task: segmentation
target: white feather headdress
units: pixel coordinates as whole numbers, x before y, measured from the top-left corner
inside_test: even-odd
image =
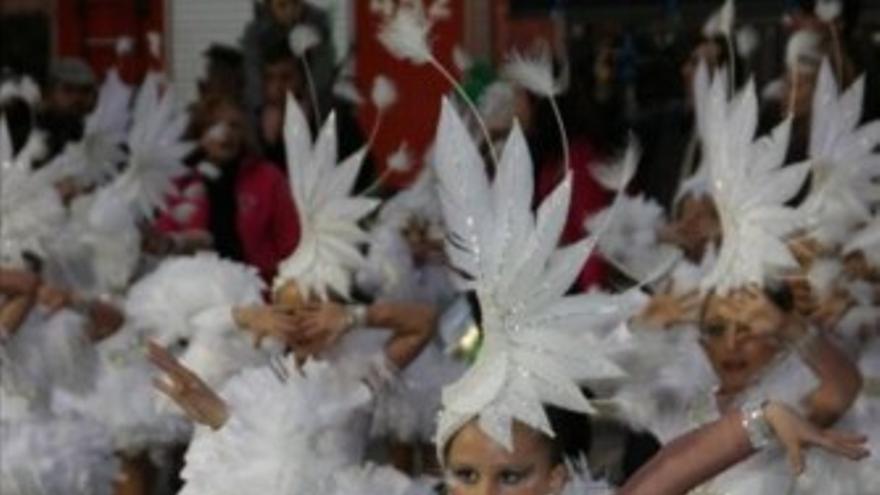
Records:
[[[839,243],[857,225],[868,221],[871,216],[871,203],[880,200],[880,186],[872,182],[880,176],[880,154],[873,152],[880,144],[880,120],[860,126],[865,79],[861,77],[845,91],[841,93],[827,58],[821,67],[813,100],[809,152],[813,173],[810,194],[802,207],[810,223],[810,230],[824,243]]]
[[[438,423],[437,444],[440,449],[467,421],[477,418],[481,429],[502,446],[512,448],[511,427],[515,420],[553,436],[553,432],[542,405],[549,404],[576,411],[588,412],[593,409],[578,387],[582,381],[620,378],[624,372],[605,355],[605,346],[589,333],[602,321],[615,320],[623,309],[613,298],[596,294],[565,296],[596,243],[591,237],[563,248],[556,247],[567,216],[572,184],[569,175],[541,205],[536,214],[532,214],[533,177],[530,157],[522,131],[516,124],[504,148],[494,181],[490,183],[483,161],[467,129],[449,103],[444,100],[435,147],[439,192],[448,234],[446,249],[451,265],[459,271],[462,288],[476,292],[482,318],[483,344],[474,364],[461,380],[443,390],[443,409]]]
[[[721,73],[713,79],[707,91],[696,91],[696,97],[701,99],[697,116],[703,150],[705,172],[710,192],[721,222],[722,240],[715,265],[703,281],[703,290],[714,288],[723,293],[750,283],[761,284],[770,270],[797,266],[784,238],[803,225],[801,213],[784,204],[800,191],[809,171],[807,163],[784,166],[791,126],[791,120],[784,121],[763,138],[755,140],[757,124],[758,104],[753,81],[732,98],[728,99],[727,79]]]
[[[53,170],[32,171],[31,166],[36,153],[34,150],[42,147],[40,135],[32,133],[23,149],[15,156],[4,115],[0,115],[0,263],[5,264],[22,265],[24,252],[43,254],[44,242],[57,232],[64,220],[64,208],[54,186]]]
[[[151,72],[146,78],[135,100],[132,126],[128,136],[129,158],[126,170],[115,179],[102,193],[118,195],[136,213],[144,217],[150,217],[156,209],[164,206],[166,195],[173,186],[172,180],[184,173],[183,159],[191,151],[193,144],[182,140],[188,121],[187,117],[176,104],[173,90],[169,87],[161,94],[159,76]]]
[[[362,148],[337,166],[337,133],[334,113],[328,117],[314,144],[305,116],[291,95],[288,95],[284,129],[290,184],[300,221],[300,241],[294,253],[281,263],[274,284],[276,289],[289,280],[294,280],[304,294],[326,299],[330,291],[344,298],[349,297],[353,273],[365,263],[365,259],[358,246],[367,242],[368,236],[357,224],[378,206],[378,200],[350,195],[367,151]]]

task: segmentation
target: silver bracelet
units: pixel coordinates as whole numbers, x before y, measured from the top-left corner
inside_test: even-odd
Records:
[[[748,402],[741,408],[742,418],[742,425],[747,434],[750,443],[753,449],[757,450],[761,450],[773,443],[775,436],[773,431],[766,419],[764,408],[769,402],[765,400],[753,400]]]
[[[367,315],[368,309],[366,305],[356,304],[346,306],[348,318],[348,328],[364,327],[367,323]]]

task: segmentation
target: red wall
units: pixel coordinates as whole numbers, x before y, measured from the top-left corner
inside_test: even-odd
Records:
[[[164,0],[57,0],[55,14],[56,43],[55,50],[59,56],[79,56],[90,62],[93,67],[102,75],[110,66],[118,65],[123,78],[130,83],[139,82],[148,66],[161,66],[165,61],[153,59],[149,54],[146,35],[150,31],[164,33]],[[134,45],[133,52],[122,58],[117,57],[115,49],[115,40],[122,35],[132,38]]]
[[[416,164],[413,171],[405,174],[391,173],[385,183],[394,187],[403,187],[413,180],[421,166],[424,152],[433,139],[439,114],[441,96],[449,91],[449,84],[431,66],[416,66],[409,62],[394,59],[377,40],[381,18],[370,10],[371,1],[356,1],[356,27],[357,85],[368,100],[374,77],[378,74],[384,74],[395,82],[399,95],[397,103],[388,109],[372,150],[374,161],[379,173],[385,172],[387,157],[397,149],[403,141],[407,142]],[[451,15],[450,19],[437,22],[431,32],[433,52],[443,65],[456,75],[452,57],[453,47],[461,42],[464,27],[463,0],[449,0]],[[375,108],[367,102],[362,108],[359,116],[362,128],[369,132],[376,117]]]

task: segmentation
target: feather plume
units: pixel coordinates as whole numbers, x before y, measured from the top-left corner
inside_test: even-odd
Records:
[[[463,74],[470,70],[474,63],[471,57],[460,45],[456,45],[453,50],[453,59],[455,66],[459,72]]]
[[[840,91],[827,58],[822,64],[813,98],[810,132],[809,152],[813,173],[810,193],[804,202],[802,209],[810,222],[810,228],[822,243],[833,244],[842,243],[855,227],[868,221],[871,216],[871,204],[875,200],[876,186],[873,182],[880,178],[880,153],[874,152],[880,144],[880,119],[860,126],[865,80],[862,76],[845,91]]]
[[[416,2],[411,6],[399,6],[393,16],[384,22],[378,34],[378,39],[393,56],[403,60],[408,60],[417,65],[422,65],[431,61],[433,57],[428,36],[431,25],[425,14],[420,2]]]
[[[413,158],[407,143],[403,142],[388,158],[388,168],[397,172],[406,172],[412,169],[413,163]]]
[[[114,46],[117,56],[124,56],[129,54],[133,51],[134,45],[134,40],[130,37],[126,36],[122,36],[117,38]]]
[[[840,16],[842,10],[842,6],[840,0],[818,0],[815,5],[815,13],[818,18],[824,22],[832,22]]]
[[[515,51],[510,54],[507,61],[501,70],[502,76],[509,80],[538,95],[549,98],[557,95],[560,91],[560,87],[553,75],[553,62],[549,48],[545,43],[537,47],[530,53],[525,55]]]
[[[367,241],[366,233],[357,224],[378,206],[378,201],[350,195],[367,150],[358,151],[337,166],[337,141],[335,115],[330,114],[314,143],[305,116],[292,95],[288,95],[284,129],[290,184],[300,219],[301,237],[296,250],[281,263],[274,284],[277,289],[287,280],[294,280],[303,293],[325,299],[332,293],[344,298],[349,298],[353,272],[366,262],[358,247]]]
[[[187,116],[176,106],[173,90],[168,87],[160,98],[159,77],[151,73],[145,80],[135,101],[133,123],[128,136],[128,146],[130,152],[127,169],[108,186],[114,194],[119,194],[138,216],[148,218],[152,216],[156,208],[164,208],[165,198],[173,186],[172,179],[185,173],[182,160],[191,150],[194,144],[181,141],[187,125]]]
[[[786,47],[786,54],[785,59],[787,67],[791,70],[795,70],[801,63],[805,62],[818,65],[822,57],[821,46],[822,39],[819,33],[813,30],[802,29],[796,32],[790,37]]]
[[[395,104],[398,98],[397,90],[396,86],[392,80],[384,74],[380,74],[375,77],[371,92],[371,99],[374,105],[379,111],[383,111]]]
[[[437,444],[441,450],[452,434],[465,423],[476,417],[482,430],[501,445],[511,449],[511,425],[515,419],[547,434],[554,435],[541,404],[551,404],[571,410],[586,412],[593,409],[577,387],[583,381],[618,378],[624,373],[605,353],[605,347],[589,330],[620,315],[623,307],[612,297],[596,295],[565,296],[596,241],[590,237],[565,248],[557,247],[567,215],[572,181],[568,176],[533,214],[531,207],[533,183],[529,152],[519,125],[515,125],[504,147],[494,181],[489,181],[483,161],[468,131],[449,102],[444,99],[436,142],[436,171],[439,184],[438,192],[448,233],[446,252],[451,264],[461,273],[461,285],[476,292],[483,317],[484,343],[472,368],[457,382],[443,391],[443,411],[438,426]]]
[[[697,93],[698,119],[703,150],[705,171],[710,191],[721,221],[722,241],[715,266],[703,281],[703,290],[715,288],[722,293],[751,283],[762,284],[768,271],[796,267],[796,263],[785,243],[785,237],[804,224],[801,213],[784,204],[799,191],[809,172],[807,163],[783,167],[791,126],[791,120],[784,121],[767,136],[755,141],[758,106],[753,80],[732,99],[728,100],[727,78],[716,75],[707,90]]]
[[[759,45],[759,36],[757,30],[752,26],[744,26],[736,31],[736,43],[737,51],[743,58],[750,58]]]
[[[711,38],[715,36],[721,36],[730,37],[733,31],[733,26],[735,22],[735,6],[733,0],[725,0],[724,4],[710,16],[704,24],[702,31],[705,38]]]
[[[318,31],[313,26],[304,23],[300,23],[292,30],[289,36],[289,44],[292,51],[299,57],[305,56],[307,52],[316,46],[321,43],[321,37]]]

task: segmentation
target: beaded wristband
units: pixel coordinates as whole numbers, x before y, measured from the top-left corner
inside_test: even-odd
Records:
[[[765,400],[758,401],[748,401],[741,409],[742,415],[742,425],[747,434],[752,448],[756,450],[762,450],[771,444],[775,438],[773,431],[766,419],[764,408],[768,402]]]

